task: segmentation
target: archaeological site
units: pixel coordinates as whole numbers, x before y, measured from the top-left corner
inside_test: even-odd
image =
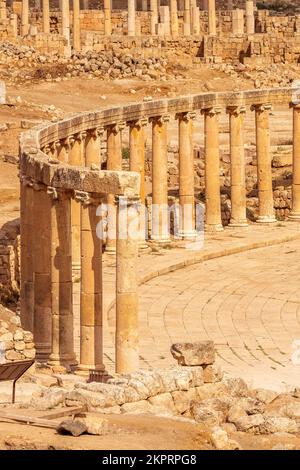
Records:
[[[154,451],[163,458],[169,450],[178,454],[176,460],[167,463],[199,463],[201,451],[300,450],[300,0],[0,0],[0,450],[22,450],[95,450],[111,459],[120,452]],[[180,461],[182,450],[188,462]]]

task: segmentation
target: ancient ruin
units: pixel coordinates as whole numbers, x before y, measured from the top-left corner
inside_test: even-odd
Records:
[[[135,448],[137,432],[143,449],[296,449],[300,447],[299,337],[299,278],[297,260],[300,248],[300,2],[239,0],[71,0],[0,1],[0,168],[0,403],[0,448],[77,448],[69,439],[86,434],[85,449]],[[22,444],[13,434],[21,422],[28,435]],[[45,428],[44,440],[34,434],[35,426]],[[18,380],[11,401],[11,387],[7,380]],[[6,437],[11,425],[13,438]]]

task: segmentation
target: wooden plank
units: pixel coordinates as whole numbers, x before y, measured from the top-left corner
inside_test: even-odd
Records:
[[[56,422],[56,423],[51,420],[30,416],[22,415],[17,415],[13,413],[9,412],[1,411],[0,414],[0,420],[3,419],[7,419],[24,424],[35,425],[43,427],[57,429],[59,422]]]
[[[79,407],[69,407],[47,412],[46,413],[39,416],[39,418],[44,419],[48,419],[50,420],[68,416],[72,416],[76,414],[82,413],[86,411],[86,406],[81,406]]]

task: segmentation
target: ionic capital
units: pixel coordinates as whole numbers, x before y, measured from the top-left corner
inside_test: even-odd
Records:
[[[104,134],[104,127],[96,127],[98,128],[91,129],[87,131],[88,136],[92,137],[92,138],[96,139]]]
[[[298,111],[300,111],[300,101],[297,100],[297,101],[289,103],[289,107]]]
[[[51,198],[53,200],[58,200],[58,196],[57,189],[54,187],[48,186],[47,189],[47,193]]]
[[[150,122],[161,125],[168,123],[170,120],[170,115],[166,115],[168,114],[165,115],[157,116],[150,118]]]
[[[116,135],[122,131],[125,128],[126,124],[123,120],[122,122],[120,122],[107,126],[111,132],[115,135]]]
[[[143,128],[144,127],[146,127],[148,123],[148,119],[147,118],[143,118],[138,120],[128,121],[127,124],[131,127],[135,127],[139,129],[139,130]]]
[[[122,195],[116,195],[115,198],[115,202],[120,206],[124,207],[128,207],[136,205],[140,203],[141,201],[139,196],[130,196],[130,197]]]
[[[19,175],[20,183],[25,186],[28,187],[33,187],[33,182],[31,178],[26,175]]]
[[[95,203],[96,201],[97,200],[93,198],[90,193],[83,191],[74,190],[74,198],[76,202],[79,202],[84,205],[90,205]]]
[[[194,120],[196,117],[196,112],[192,112],[194,111],[190,112],[180,112],[175,115],[175,119],[184,120],[182,121],[189,122],[190,120]]]
[[[255,111],[261,113],[272,110],[272,104],[270,103],[264,103],[262,104],[255,104],[250,107],[251,111]]]
[[[217,106],[211,106],[213,107],[206,108],[201,110],[201,114],[204,114],[205,116],[209,116],[211,117],[217,115],[221,113],[221,107]]]
[[[71,139],[73,139],[73,144],[76,141],[80,142],[80,143],[86,138],[87,134],[87,132],[83,131],[77,133],[72,136],[71,135]]]
[[[246,112],[246,108],[247,107],[238,105],[234,105],[232,106],[227,106],[226,111],[227,114],[232,115],[236,117],[237,117],[242,114],[245,114]]]

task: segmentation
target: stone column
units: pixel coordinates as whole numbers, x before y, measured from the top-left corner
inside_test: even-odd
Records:
[[[80,0],[73,0],[73,48],[76,52],[81,50],[81,41],[80,20]]]
[[[146,230],[146,221],[145,200],[146,196],[145,181],[145,134],[144,129],[148,122],[147,118],[142,120],[134,121],[129,122],[130,159],[130,171],[138,172],[141,178],[140,189],[140,208],[139,206],[140,224],[141,239],[139,245],[140,249],[149,247],[145,244]]]
[[[20,195],[21,231],[21,279],[20,306],[21,324],[23,329],[33,331],[34,321],[34,288],[33,265],[34,246],[33,245],[33,190],[31,181],[27,178],[21,175]]]
[[[95,129],[88,131],[86,140],[85,155],[85,166],[89,167],[94,166],[101,168],[101,138],[104,132],[104,128],[95,128]]]
[[[43,0],[43,32],[47,34],[51,33],[50,32],[50,17],[49,4],[49,0]]]
[[[244,10],[238,9],[234,9],[236,10],[232,10],[232,33],[237,35],[241,35],[244,34]]]
[[[27,35],[29,31],[29,0],[22,0],[22,4],[21,23],[21,36],[23,36],[23,37]]]
[[[184,36],[190,36],[191,34],[191,23],[190,4],[190,0],[185,0],[184,3],[184,17],[183,32]]]
[[[151,31],[150,32],[152,36],[157,34],[156,27],[157,29],[158,19],[158,5],[157,0],[150,0],[150,14],[151,28],[150,26]]]
[[[135,8],[135,0],[128,0],[128,36],[135,36],[135,17],[136,13]]]
[[[219,107],[212,107],[201,111],[204,115],[205,127],[204,133],[205,137],[205,183],[206,205],[206,216],[205,227],[207,231],[222,231],[223,229],[221,215],[220,181],[220,169],[219,146],[219,121],[218,116],[221,111]]]
[[[124,127],[124,123],[120,123],[115,125],[109,126],[107,129],[107,170],[120,171],[122,170],[122,147],[121,132]],[[107,196],[108,210],[108,229],[105,249],[107,253],[115,254],[116,250],[116,214],[115,197],[112,193]]]
[[[74,198],[71,202],[71,210],[72,232],[72,260],[73,270],[75,275],[79,274],[80,270],[80,261],[81,257],[80,252],[80,228],[81,224],[80,219],[81,215],[80,205]],[[85,137],[85,133],[78,133],[69,139],[70,141],[69,164],[73,166],[84,166],[84,153],[83,149]]]
[[[76,365],[76,359],[74,351],[74,336],[72,296],[72,277],[71,232],[71,200],[69,194],[62,192],[58,192],[53,188],[48,188],[48,194],[52,197],[51,218],[51,275],[52,317],[52,351],[48,363],[52,366],[61,366],[69,368]]]
[[[141,3],[142,9],[142,11],[148,11],[148,0],[142,0],[142,5]]]
[[[68,56],[71,54],[70,39],[70,17],[69,0],[61,0],[62,18],[62,34],[66,41],[65,51],[65,55]]]
[[[70,142],[68,138],[67,138],[59,141],[59,144],[57,148],[57,157],[60,162],[67,163],[69,162]]]
[[[102,311],[102,244],[101,239],[97,236],[96,229],[98,221],[96,211],[100,201],[96,199],[91,199],[87,193],[79,193],[77,199],[81,198],[81,269],[80,336],[80,360],[79,371],[86,373],[91,369],[104,370],[103,359],[103,334]]]
[[[196,235],[195,226],[194,175],[194,162],[193,139],[193,121],[196,116],[194,112],[189,112],[187,113],[180,113],[176,116],[179,121],[179,193],[180,215],[180,228],[179,234],[183,239],[188,240],[194,239]]]
[[[293,107],[293,172],[292,195],[292,209],[289,215],[289,219],[294,220],[300,220],[300,104],[291,104],[291,107]]]
[[[174,38],[178,37],[179,33],[178,19],[178,15],[177,0],[170,0],[170,7],[171,27],[171,33],[173,38]]]
[[[36,356],[39,361],[43,362],[47,361],[51,352],[52,319],[51,288],[51,262],[50,255],[51,237],[50,233],[51,221],[51,202],[45,186],[41,185],[34,185],[33,200],[33,240],[34,292],[34,326],[33,330],[36,349]]]
[[[104,0],[104,32],[105,36],[108,36],[112,34],[111,15],[111,0]]]
[[[243,130],[244,116],[247,109],[243,106],[231,106],[227,108],[227,113],[229,114],[230,134],[230,148],[231,192],[231,214],[230,227],[242,227],[247,226],[246,207],[246,195],[245,172],[245,162],[244,147]]]
[[[13,35],[15,39],[18,35],[18,16],[16,14],[12,13],[10,16],[10,22],[12,26],[13,31]]]
[[[132,237],[132,233],[128,228],[131,224],[135,224],[135,219],[139,216],[136,207],[138,200],[130,199],[119,197],[118,202],[117,245],[116,262],[117,266],[116,273],[116,373],[129,373],[133,372],[139,368],[139,344],[138,322],[137,265],[138,241]]]
[[[211,35],[216,35],[216,15],[215,0],[208,0],[208,34]]]
[[[256,222],[265,223],[271,223],[276,221],[274,214],[273,189],[272,188],[272,174],[271,165],[270,144],[269,115],[272,106],[269,104],[261,104],[251,107],[255,110],[256,128],[256,142],[257,164],[257,171],[259,203],[259,216]]]
[[[169,115],[163,115],[151,119],[152,123],[152,218],[151,239],[159,243],[164,243],[170,241],[168,219],[168,168],[167,145],[167,124],[169,121]]]
[[[255,26],[254,9],[253,0],[246,0],[246,30],[247,34],[254,34],[255,32]]]
[[[192,34],[195,35],[199,35],[200,33],[200,17],[199,19],[200,12],[199,8],[196,6],[194,6],[192,10],[192,23],[193,27]]]

